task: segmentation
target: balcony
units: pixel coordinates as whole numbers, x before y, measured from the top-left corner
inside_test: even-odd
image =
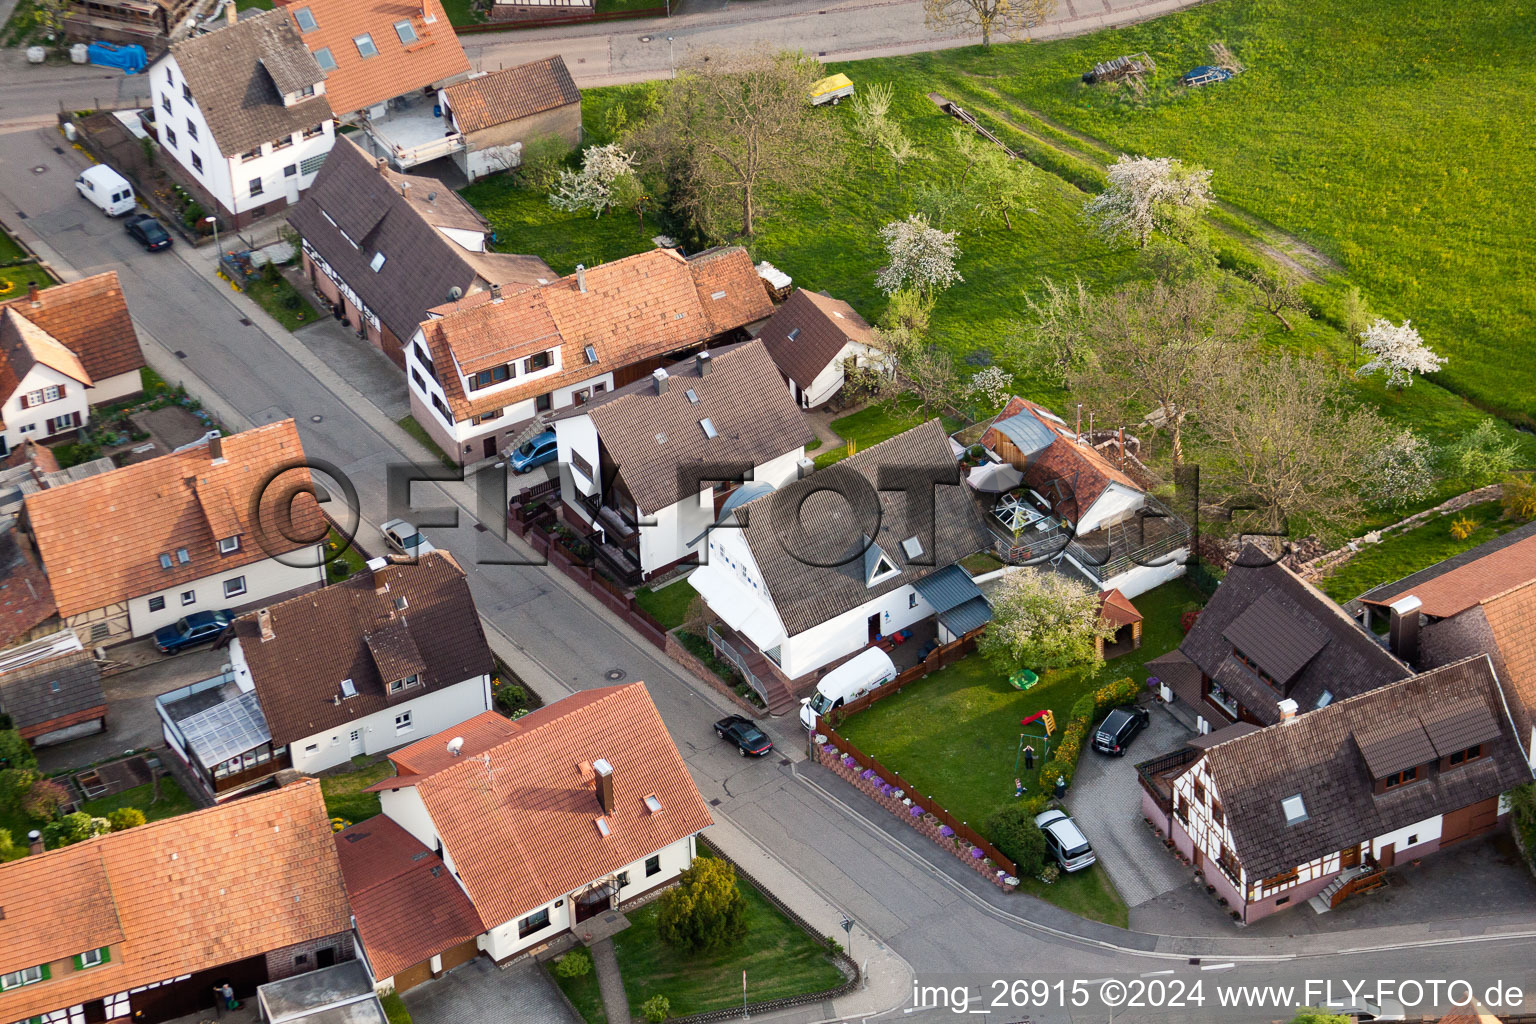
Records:
[[[1142,566],[1161,564],[1190,544],[1190,528],[1149,495],[1142,509],[1129,519],[1073,538],[1066,546],[1066,553],[1104,589],[1112,585],[1115,578]]]
[[[1166,815],[1172,813],[1173,781],[1186,770],[1188,766],[1201,756],[1201,752],[1191,747],[1184,747],[1173,752],[1136,764],[1136,770],[1140,784]]]
[[[414,94],[388,101],[386,114],[380,118],[364,117],[362,122],[376,149],[383,152],[397,169],[404,171],[423,163],[458,152],[465,147],[464,137],[452,129],[452,121],[433,112],[438,109],[435,94],[430,97]]]

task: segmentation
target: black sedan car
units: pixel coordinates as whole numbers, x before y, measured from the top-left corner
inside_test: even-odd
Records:
[[[154,638],[156,646],[162,653],[173,654],[190,647],[216,639],[234,618],[232,610],[195,612],[155,631]]]
[[[1102,753],[1119,756],[1124,754],[1135,735],[1148,726],[1150,717],[1146,708],[1123,706],[1112,709],[1095,732],[1092,743],[1094,749]]]
[[[735,744],[741,756],[765,756],[773,750],[772,741],[749,719],[736,715],[732,715],[717,721],[714,726],[715,732],[719,738],[728,740]]]
[[[170,248],[172,244],[172,238],[161,223],[153,215],[142,213],[128,217],[125,223],[125,229],[129,235],[140,243],[148,251],[152,252]]]

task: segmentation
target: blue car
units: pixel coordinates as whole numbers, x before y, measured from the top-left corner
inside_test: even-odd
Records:
[[[555,431],[546,431],[527,442],[513,452],[510,460],[513,471],[519,474],[526,473],[537,467],[553,461],[557,458],[558,450]]]
[[[216,639],[230,623],[234,616],[232,610],[195,612],[157,630],[154,635],[155,644],[159,651],[165,654],[173,654],[189,647]]]

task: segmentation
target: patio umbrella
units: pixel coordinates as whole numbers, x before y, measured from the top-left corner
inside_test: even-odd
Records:
[[[1006,463],[988,463],[971,469],[967,476],[967,483],[975,490],[986,493],[1003,493],[1019,486],[1023,480],[1023,472]]]

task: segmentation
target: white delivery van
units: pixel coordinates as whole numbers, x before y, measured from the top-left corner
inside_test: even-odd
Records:
[[[871,647],[830,672],[820,680],[813,695],[801,701],[801,721],[807,729],[814,728],[817,716],[825,714],[895,678],[898,673],[887,652],[877,647]]]
[[[86,199],[109,216],[114,217],[128,213],[136,208],[136,200],[131,184],[112,168],[98,164],[83,171],[75,180],[75,186]]]

